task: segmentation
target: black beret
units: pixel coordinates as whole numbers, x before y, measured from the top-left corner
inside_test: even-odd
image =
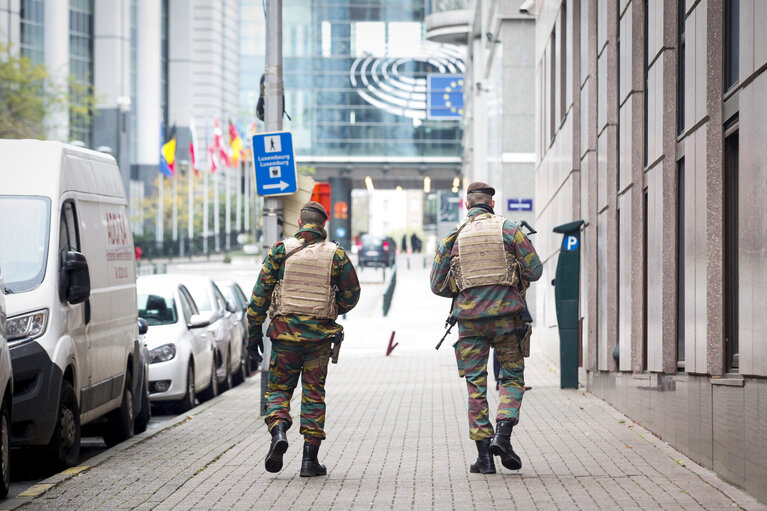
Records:
[[[481,182],[474,182],[469,185],[467,190],[467,194],[472,193],[481,193],[486,194],[492,196],[495,194],[495,189],[489,185],[485,183]]]
[[[319,203],[315,201],[309,201],[302,206],[301,211],[309,211],[314,212],[320,214],[327,220],[328,218],[328,214],[324,207]]]

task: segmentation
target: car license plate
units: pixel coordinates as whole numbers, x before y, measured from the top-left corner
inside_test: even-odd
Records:
[[[378,256],[379,254],[379,252],[377,251],[368,251],[366,254],[366,256]]]

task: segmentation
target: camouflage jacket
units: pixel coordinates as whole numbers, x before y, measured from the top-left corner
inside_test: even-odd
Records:
[[[452,312],[459,320],[487,318],[509,315],[522,311],[526,306],[523,296],[516,287],[497,285],[488,285],[466,289],[458,295],[456,309]],[[525,281],[534,281],[540,279],[542,272],[542,264],[531,242],[515,222],[506,219],[503,226],[503,236],[505,249],[515,256],[520,265],[520,276]],[[430,283],[432,292],[440,296],[453,297],[453,293],[446,282],[449,277],[451,259],[459,254],[456,243],[458,227],[454,227],[443,239],[438,248],[431,271]],[[471,208],[468,214],[469,219],[489,213],[480,208]]]
[[[284,274],[283,264],[286,253],[284,245],[281,241],[272,246],[263,263],[261,271],[253,290],[247,313],[249,329],[249,339],[259,339],[262,335],[262,329],[271,301],[272,292],[278,280],[283,278]],[[342,331],[342,327],[330,319],[318,319],[311,316],[291,314],[272,318],[266,334],[272,339],[291,341],[320,341],[337,332]],[[337,286],[336,299],[339,315],[348,312],[357,304],[360,294],[360,286],[354,267],[343,248],[338,247],[334,255],[331,273],[331,284]],[[299,230],[295,237],[309,241],[319,238],[326,239],[327,235],[322,226],[311,224],[307,224]]]

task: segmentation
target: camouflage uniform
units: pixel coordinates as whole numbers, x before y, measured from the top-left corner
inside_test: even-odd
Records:
[[[500,378],[500,402],[495,421],[509,421],[515,425],[519,419],[519,411],[524,391],[524,361],[519,339],[515,334],[515,328],[523,326],[519,317],[520,313],[526,309],[523,292],[515,287],[496,285],[467,288],[458,294],[454,314],[458,319],[459,339],[454,346],[460,375],[466,378],[469,396],[469,414],[470,436],[473,441],[493,438],[494,431],[489,419],[489,411],[487,399],[487,365],[490,347],[494,347],[501,363]],[[542,271],[542,264],[531,243],[515,222],[506,219],[503,225],[503,240],[506,251],[512,253],[519,264],[520,275],[524,281],[534,281],[540,278]],[[453,297],[453,292],[448,284],[451,259],[458,254],[457,240],[458,226],[447,234],[440,244],[431,271],[431,290],[440,296]],[[468,214],[469,219],[490,213],[481,207],[472,207]]]
[[[308,315],[290,314],[271,318],[266,335],[272,340],[266,422],[269,429],[277,422],[284,421],[288,427],[293,423],[289,411],[291,398],[300,374],[302,381],[301,424],[300,431],[307,443],[318,445],[325,438],[324,425],[325,418],[324,387],[331,350],[329,337],[343,330],[333,319],[319,319]],[[271,302],[272,292],[276,284],[284,275],[285,248],[283,242],[278,242],[270,249],[253,290],[248,310],[249,339],[261,339],[262,326]],[[336,299],[339,315],[348,312],[357,304],[360,292],[359,282],[352,264],[345,251],[338,247],[333,258],[331,274],[331,284],[337,286]],[[327,234],[322,226],[307,223],[295,236],[308,242],[318,238],[327,239]]]

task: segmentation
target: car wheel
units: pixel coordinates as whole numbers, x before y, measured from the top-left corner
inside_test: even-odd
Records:
[[[195,400],[194,370],[191,362],[188,366],[187,375],[186,391],[184,396],[177,404],[177,409],[180,414],[189,410],[194,406]]]
[[[231,352],[229,352],[226,359],[225,366],[226,370],[225,377],[222,383],[222,392],[231,389],[233,386],[232,380],[231,365]]]
[[[80,445],[80,415],[75,392],[71,384],[67,381],[63,381],[61,391],[57,420],[48,448],[52,463],[58,468],[67,468],[75,465],[79,459]]]
[[[0,499],[5,498],[9,492],[10,482],[10,474],[9,429],[10,421],[7,403],[3,401],[0,411]]]
[[[134,424],[134,433],[141,433],[145,431],[151,418],[151,408],[148,382],[145,378],[145,384],[142,392],[141,401],[141,407],[139,413],[136,418]]]
[[[132,381],[130,373],[126,373],[124,389],[120,407],[114,410],[107,415],[108,422],[103,437],[107,446],[111,447],[132,437],[134,433],[134,419],[133,404]]]
[[[244,382],[246,374],[247,368],[247,360],[246,351],[244,346],[242,346],[241,351],[239,367],[237,371],[233,376],[233,382],[235,386],[236,386]]]
[[[210,382],[208,386],[205,390],[201,392],[200,396],[202,401],[206,401],[210,400],[214,398],[218,395],[218,382],[216,372],[216,366],[214,360],[211,367],[211,373]]]

